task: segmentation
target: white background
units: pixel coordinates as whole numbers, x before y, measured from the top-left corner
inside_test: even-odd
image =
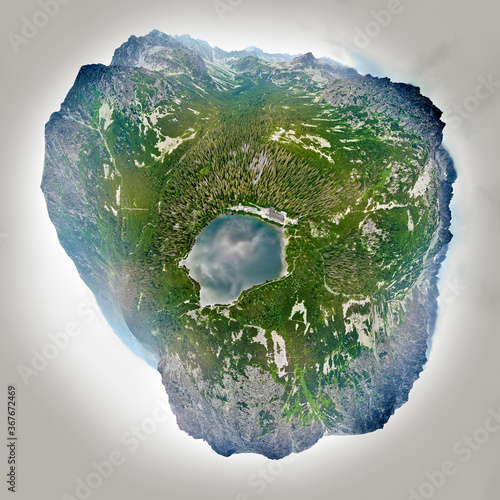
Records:
[[[481,102],[473,97],[481,78],[500,83],[498,19],[500,8],[494,1],[434,0],[289,1],[222,0],[219,13],[211,0],[141,0],[71,0],[60,6],[58,12],[21,44],[12,43],[27,21],[44,22],[40,4],[33,0],[3,1],[0,25],[1,74],[0,287],[1,376],[0,395],[0,488],[1,496],[31,500],[52,500],[76,496],[77,478],[85,479],[94,471],[93,462],[102,462],[114,451],[121,453],[123,463],[86,495],[93,500],[178,499],[270,499],[407,500],[410,487],[435,500],[494,500],[500,497],[500,432],[481,432],[491,409],[500,410],[498,312],[500,304],[498,280],[499,200],[498,146],[500,87],[480,88]],[[458,124],[456,106],[465,104],[470,111],[460,125],[445,130],[445,140],[458,170],[453,207],[455,237],[442,274],[442,289],[446,293],[429,362],[410,395],[410,401],[396,412],[384,429],[366,436],[327,437],[289,463],[273,462],[254,454],[220,458],[205,444],[178,430],[173,418],[158,424],[150,418],[161,414],[154,408],[167,400],[159,375],[122,346],[101,316],[88,305],[90,294],[59,244],[39,188],[44,158],[44,125],[60,105],[83,64],[110,63],[113,51],[133,34],[142,35],[155,28],[170,34],[187,33],[228,50],[255,45],[267,51],[306,52],[337,57],[368,72],[417,85],[444,112],[443,121]],[[8,383],[17,387],[17,495],[7,492],[6,404]],[[75,324],[82,331],[24,382],[19,373],[20,364],[29,368],[36,353],[46,351],[52,337]],[[456,465],[439,488],[425,486],[425,473],[439,470],[448,459]],[[126,439],[134,426],[142,426],[151,432],[135,451]],[[474,435],[484,441],[466,462],[464,436]],[[377,22],[373,14],[391,6],[396,13]],[[360,31],[370,35],[362,41]]]

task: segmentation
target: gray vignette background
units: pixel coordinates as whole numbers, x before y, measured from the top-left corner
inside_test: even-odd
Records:
[[[499,118],[500,86],[498,4],[491,0],[361,0],[357,1],[171,0],[4,0],[0,24],[1,75],[0,288],[1,374],[0,397],[0,497],[28,500],[82,499],[101,500],[192,500],[285,500],[400,500],[428,498],[439,500],[494,500],[500,497],[500,432],[494,417],[500,412],[500,344],[497,314],[500,308],[498,253],[499,231]],[[47,214],[40,188],[44,151],[44,125],[52,112],[57,111],[82,64],[110,62],[114,50],[132,34],[143,35],[155,28],[171,34],[187,33],[229,50],[254,45],[267,51],[306,52],[338,58],[366,72],[417,85],[444,112],[445,140],[458,169],[453,208],[455,238],[441,275],[441,310],[429,363],[411,393],[409,402],[396,412],[384,429],[365,436],[327,437],[307,452],[276,463],[252,454],[221,458],[206,445],[177,430],[158,374],[124,348],[93,305],[90,294],[62,249]],[[17,386],[17,493],[7,491],[7,385]]]

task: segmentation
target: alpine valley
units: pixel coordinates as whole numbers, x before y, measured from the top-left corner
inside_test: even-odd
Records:
[[[113,329],[127,329],[159,359],[158,367],[179,427],[195,438],[203,438],[220,455],[252,452],[276,459],[308,449],[324,435],[366,433],[381,428],[405,401],[426,360],[429,336],[433,333],[437,309],[437,275],[451,237],[449,206],[455,174],[451,159],[442,146],[441,112],[413,86],[361,74],[332,60],[306,55],[268,54],[254,47],[230,53],[188,36],[170,36],[155,30],[143,37],[132,37],[115,51],[111,64],[83,66],[60,109],[46,125],[46,149],[42,189],[61,243],[98,302]],[[230,212],[261,219],[280,230],[284,268],[278,277],[247,289],[229,304],[200,305],[200,286],[190,275],[184,263],[199,233],[216,217]]]

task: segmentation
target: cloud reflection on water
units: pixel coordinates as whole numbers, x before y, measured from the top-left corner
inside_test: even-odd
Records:
[[[278,277],[281,270],[281,248],[279,231],[271,225],[251,216],[235,214],[219,216],[201,231],[189,255],[184,263],[189,270],[189,275],[201,285],[201,305],[220,304],[226,304],[237,298],[242,291],[253,286]]]

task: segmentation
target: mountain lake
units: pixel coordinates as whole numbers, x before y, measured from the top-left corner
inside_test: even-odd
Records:
[[[234,214],[222,214],[205,226],[197,237],[188,257],[179,263],[186,266],[190,275],[200,286],[200,305],[229,304],[245,290],[282,276],[286,270],[284,259],[284,249],[285,241],[282,228],[265,222],[258,218],[246,215]]]

